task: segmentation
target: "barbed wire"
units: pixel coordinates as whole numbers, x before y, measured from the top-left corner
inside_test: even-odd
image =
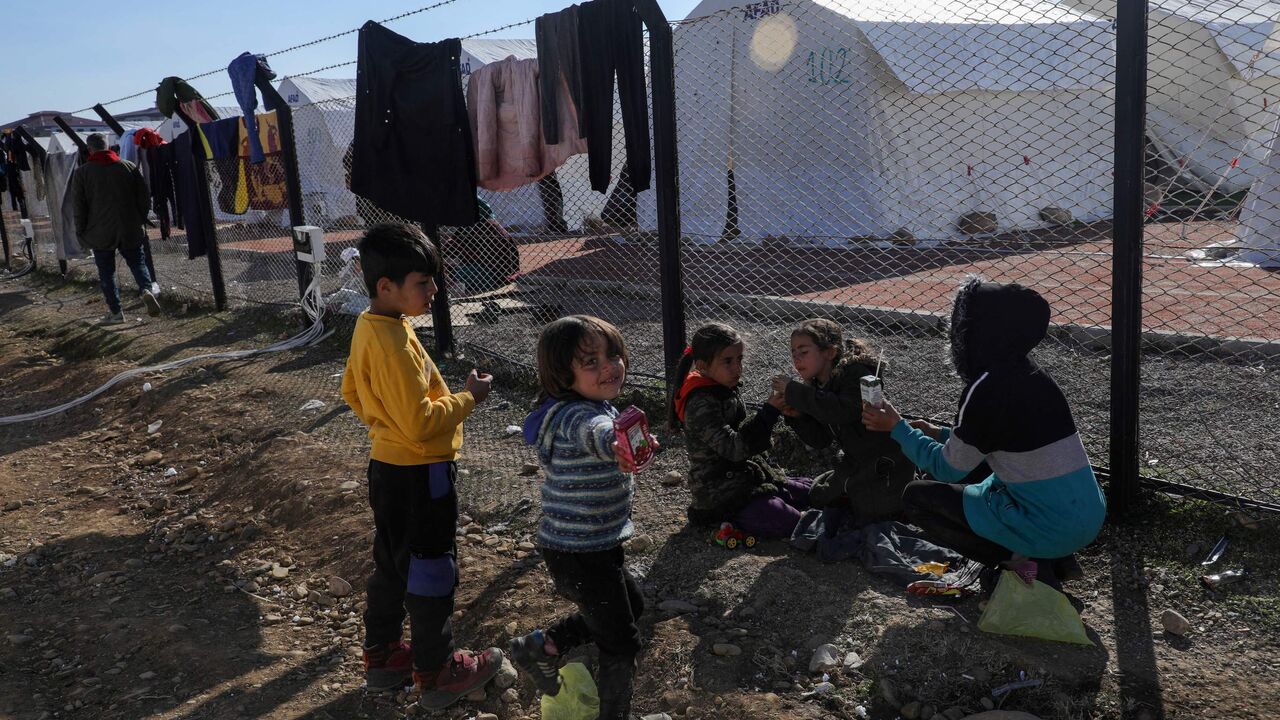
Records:
[[[358,32],[361,26],[319,38],[280,50],[265,54],[265,57],[274,57],[339,38]],[[459,0],[440,0],[440,1],[381,20],[379,24],[386,24],[452,4],[459,2]],[[153,88],[102,103],[103,107],[121,102],[146,96],[156,92]],[[225,66],[183,78],[188,82],[216,75],[226,71]],[[71,112],[72,115],[90,111],[95,107],[91,105]]]
[[[530,24],[535,22],[537,18],[531,18],[526,20],[509,24],[503,26],[461,37],[461,40],[473,39],[479,37],[496,33],[505,30]]]
[[[461,37],[460,40],[472,39],[496,33],[505,30],[530,24],[535,22],[536,18],[533,18],[513,23],[487,30],[475,33]],[[358,61],[354,60],[333,64],[319,68],[299,73],[291,73],[285,78],[304,77],[314,75],[321,72],[349,66],[356,65]],[[348,98],[331,98],[328,100],[339,100]]]

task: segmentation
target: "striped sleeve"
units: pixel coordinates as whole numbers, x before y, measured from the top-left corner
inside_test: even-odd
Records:
[[[984,384],[988,377],[985,372],[967,390],[959,411],[957,426],[951,431],[944,434],[942,442],[936,441],[901,420],[890,435],[898,441],[907,457],[918,467],[942,482],[959,482],[983,462],[993,449],[991,424],[993,420],[988,401],[990,390],[989,383]]]
[[[613,462],[617,460],[613,446],[616,437],[612,419],[607,415],[576,409],[575,416],[568,420],[571,424],[570,436],[575,438],[577,447],[581,448],[589,455],[604,461]]]

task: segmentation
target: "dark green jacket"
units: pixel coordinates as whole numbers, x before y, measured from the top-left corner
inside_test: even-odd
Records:
[[[211,118],[218,119],[218,114],[214,109],[196,90],[180,77],[165,77],[158,86],[155,103],[158,110],[166,117],[172,117],[181,103],[196,101],[200,103]]]
[[[746,407],[736,389],[715,386],[692,389],[686,402],[684,422],[690,466],[689,483],[692,499],[689,515],[691,521],[701,524],[730,520],[758,493],[777,492],[784,477],[760,456],[770,448],[773,427],[780,413],[772,406],[764,405],[748,421]]]
[[[146,184],[138,168],[128,161],[119,161],[106,165],[90,162],[77,168],[72,176],[71,189],[76,230],[81,246],[93,250],[131,249],[140,245],[145,237],[144,223],[146,222],[150,199]]]
[[[786,422],[807,446],[823,449],[835,442],[842,451],[832,471],[817,477],[809,499],[814,507],[825,507],[847,494],[857,524],[897,518],[902,513],[901,492],[914,475],[914,468],[888,433],[873,432],[866,429],[861,420],[862,402],[859,377],[874,373],[875,361],[864,358],[851,358],[838,365],[825,385],[809,384],[793,381],[786,386],[785,400],[788,406],[802,413],[799,417],[787,417]]]

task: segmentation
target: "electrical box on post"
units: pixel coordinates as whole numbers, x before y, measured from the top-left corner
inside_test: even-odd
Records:
[[[321,228],[316,226],[294,226],[292,230],[295,253],[300,261],[319,266],[325,259],[323,232]]]
[[[24,218],[20,220],[24,238],[30,240],[34,238],[34,231],[32,221],[29,219]]]

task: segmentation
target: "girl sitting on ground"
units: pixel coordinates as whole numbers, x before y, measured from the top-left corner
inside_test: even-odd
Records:
[[[806,446],[817,449],[827,448],[834,442],[841,451],[833,469],[815,478],[811,500],[813,506],[848,511],[848,520],[855,525],[899,518],[902,512],[901,493],[914,474],[914,470],[887,433],[870,431],[861,422],[862,399],[859,378],[878,372],[878,363],[866,342],[856,338],[845,339],[839,324],[827,319],[811,319],[794,329],[790,340],[793,365],[800,378],[795,380],[782,376],[774,378],[773,392],[784,399],[788,424]]]
[[[933,541],[988,566],[982,589],[991,591],[1000,566],[1017,571],[1026,582],[1034,577],[1060,590],[1060,582],[1082,575],[1073,554],[1093,540],[1105,519],[1105,502],[1063,393],[1051,376],[1032,361],[1028,353],[1046,337],[1050,315],[1050,305],[1035,291],[1016,284],[988,283],[973,279],[958,293],[951,317],[950,342],[954,368],[965,383],[954,429],[939,428],[921,420],[907,424],[890,403],[863,407],[862,419],[870,430],[889,431],[913,463],[936,479],[911,482],[903,496],[910,521],[924,530]],[[958,483],[985,460],[993,472],[979,484],[965,485]]]
[[[677,378],[679,385],[670,402],[670,424],[673,429],[685,428],[690,464],[689,483],[693,499],[687,515],[694,525],[717,525],[726,520],[745,533],[762,537],[788,538],[808,503],[810,481],[806,478],[789,478],[762,457],[770,447],[773,427],[780,416],[780,401],[763,405],[750,417],[738,390],[743,370],[744,343],[734,329],[722,324],[709,324],[697,329],[678,367]]]

